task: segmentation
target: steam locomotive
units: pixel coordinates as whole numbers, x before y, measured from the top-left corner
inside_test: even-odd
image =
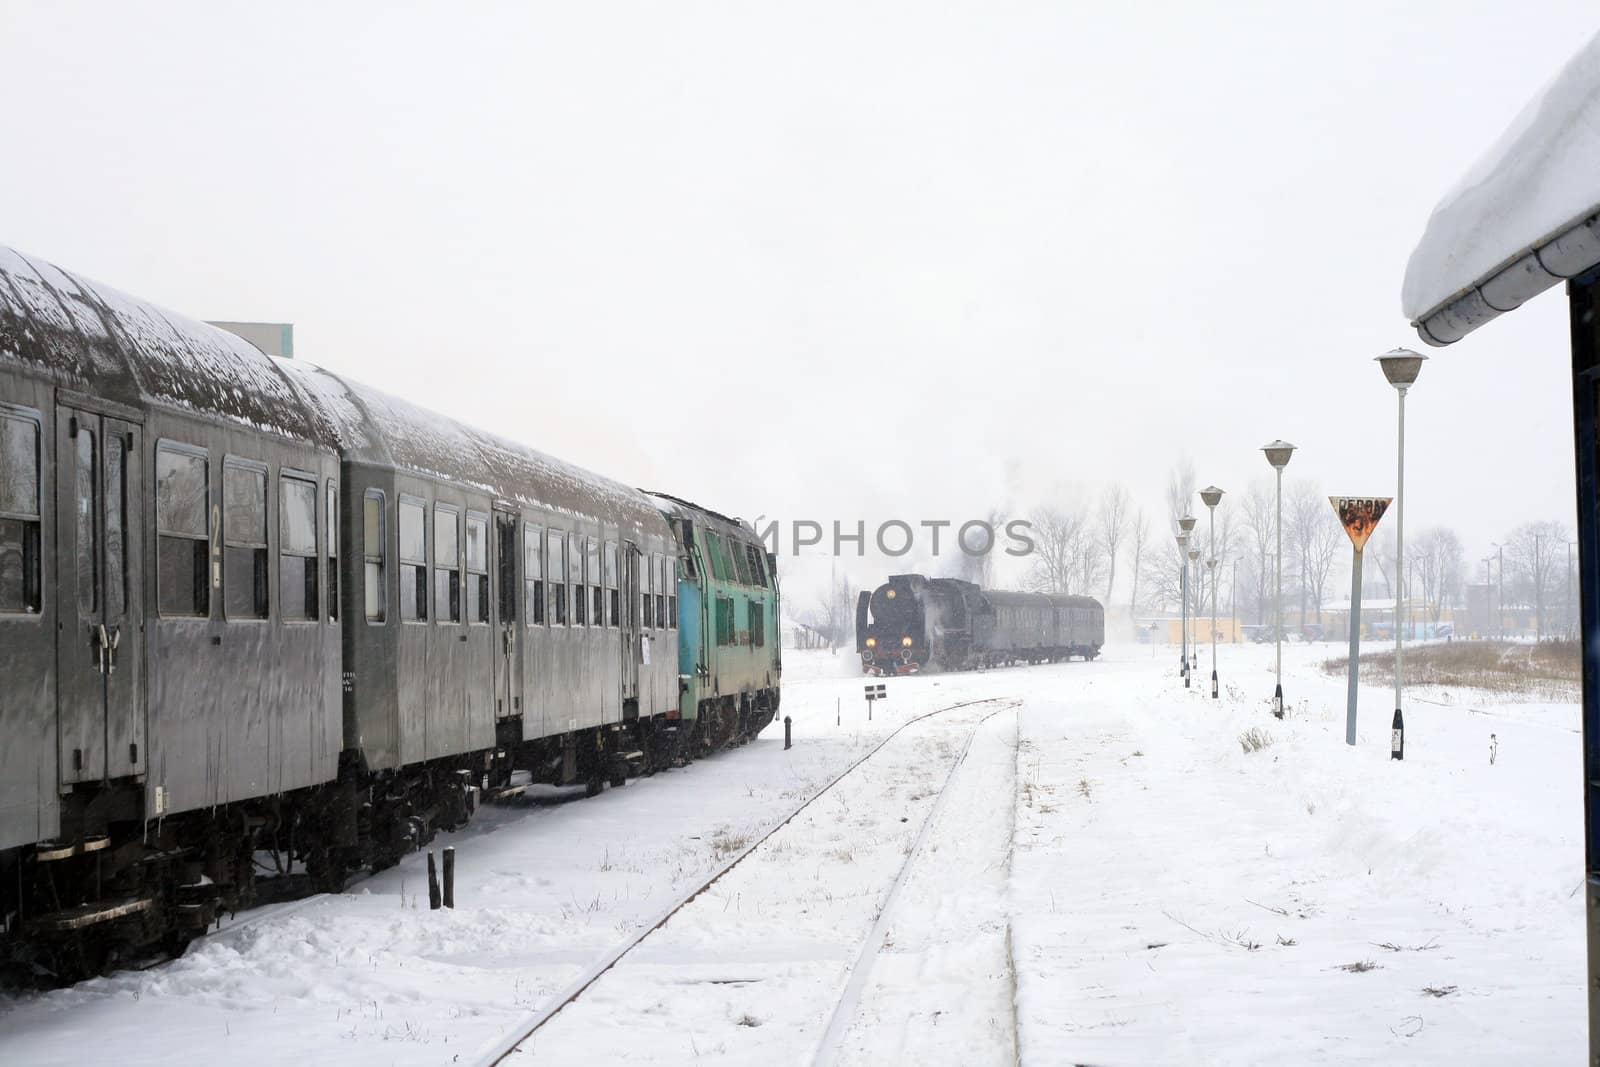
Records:
[[[866,675],[912,674],[929,669],[962,670],[1019,663],[1055,662],[1079,655],[1089,661],[1097,656],[1104,642],[1104,607],[1091,597],[983,590],[967,580],[896,574],[874,591],[859,594],[856,612],[857,649]]]

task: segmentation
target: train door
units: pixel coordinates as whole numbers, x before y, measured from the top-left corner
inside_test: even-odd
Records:
[[[640,550],[632,541],[624,541],[621,556],[621,579],[622,587],[620,597],[622,638],[620,644],[622,698],[625,708],[628,701],[634,701],[636,714],[648,714],[639,705],[639,667],[644,651],[641,635],[641,620],[638,613],[639,571]],[[651,650],[652,655],[660,650]]]
[[[520,588],[515,567],[519,558],[517,531],[519,520],[515,515],[495,510],[495,537],[498,615],[496,620],[499,630],[496,664],[496,720],[520,716],[522,712],[521,654],[518,605]]]
[[[81,409],[57,406],[57,594],[60,625],[57,638],[59,780],[63,785],[141,774],[146,766],[145,726],[141,710],[142,612],[141,426]]]

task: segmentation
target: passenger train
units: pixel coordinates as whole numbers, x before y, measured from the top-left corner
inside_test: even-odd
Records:
[[[895,575],[877,589],[859,594],[856,615],[857,650],[866,675],[912,674],[931,668],[961,670],[1010,664],[1051,662],[1077,656],[1094,659],[1104,643],[1104,610],[1094,598],[983,590],[972,582],[907,574]]]
[[[669,495],[641,492],[311,365],[268,357],[245,341],[0,246],[0,800],[0,964],[59,978],[95,972],[155,945],[180,946],[220,915],[258,900],[258,869],[293,871],[304,889],[339,889],[352,872],[389,865],[442,829],[462,825],[480,798],[526,780],[586,784],[591,791],[755,736],[779,707],[778,579],[750,526]]]

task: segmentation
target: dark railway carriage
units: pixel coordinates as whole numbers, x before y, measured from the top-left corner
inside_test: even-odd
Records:
[[[969,581],[897,574],[875,590],[861,593],[857,605],[857,646],[865,674],[913,673],[927,668],[966,669],[1020,662],[1050,662],[1077,656],[1093,660],[1104,643],[1104,608],[1094,598],[983,590]]]

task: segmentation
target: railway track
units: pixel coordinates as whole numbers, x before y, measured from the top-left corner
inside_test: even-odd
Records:
[[[1019,703],[1015,698],[997,697],[953,703],[909,718],[750,843],[691,886],[646,923],[610,949],[543,1006],[518,1021],[499,1038],[482,1048],[473,1062],[480,1067],[493,1067],[502,1063],[590,989],[629,954],[642,945],[703,894],[749,858],[819,800],[830,793],[910,727],[940,715],[982,705],[1001,705],[973,723],[959,755],[952,763],[885,900],[833,1014],[839,1032],[832,1023],[819,1051],[817,1063],[832,1063],[838,1040],[852,1019],[872,963],[883,940],[883,925],[892,911],[895,898],[904,885],[943,804],[943,800],[982,723]]]

